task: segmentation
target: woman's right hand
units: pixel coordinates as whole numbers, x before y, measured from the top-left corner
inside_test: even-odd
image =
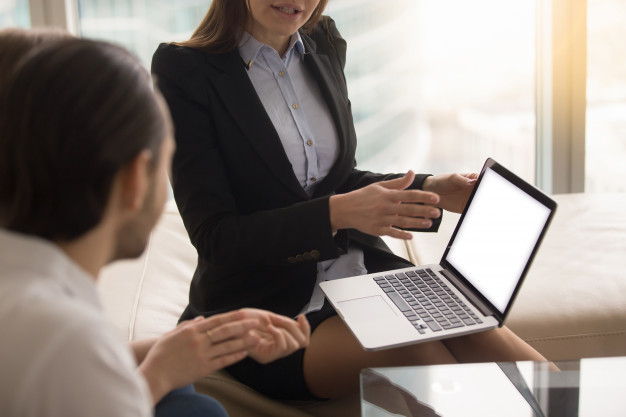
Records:
[[[235,311],[205,318],[201,317],[181,323],[177,328],[166,334],[155,342],[140,365],[139,370],[145,377],[155,403],[171,390],[190,384],[206,376],[215,371],[238,362],[247,356],[249,350],[260,342],[260,337],[250,332],[260,326],[259,320],[242,311]]]
[[[405,190],[413,183],[415,176],[412,170],[400,178],[378,182],[345,194],[339,194],[331,196],[329,201],[331,226],[334,233],[340,229],[353,228],[372,235],[379,236],[387,235],[396,238],[408,240],[412,238],[412,233],[397,228],[412,229],[426,229],[432,226],[431,219],[438,218],[441,214],[440,210],[434,206],[439,202],[439,196],[435,193],[418,190]],[[408,203],[422,203],[420,204],[406,204]]]

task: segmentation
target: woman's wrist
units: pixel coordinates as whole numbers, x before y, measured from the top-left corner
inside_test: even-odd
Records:
[[[345,228],[343,222],[343,205],[345,198],[345,194],[334,194],[329,199],[329,214],[331,229],[334,236],[340,229]]]
[[[434,176],[430,175],[424,179],[422,183],[422,187],[421,187],[423,191],[435,192],[434,185]]]

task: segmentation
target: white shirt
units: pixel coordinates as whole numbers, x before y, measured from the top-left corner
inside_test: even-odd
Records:
[[[45,240],[0,230],[0,414],[4,417],[32,417],[37,416],[56,417],[153,416],[151,398],[145,381],[138,372],[129,346],[105,320],[97,294],[94,280],[55,245]]]

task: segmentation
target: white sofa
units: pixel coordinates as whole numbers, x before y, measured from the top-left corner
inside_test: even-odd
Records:
[[[555,218],[519,295],[507,325],[549,359],[568,359],[589,357],[626,355],[626,272],[623,260],[626,255],[626,194],[571,194],[554,196],[559,205]],[[130,341],[159,335],[174,327],[180,314],[187,303],[188,288],[196,263],[196,251],[190,243],[175,205],[172,200],[152,235],[146,252],[137,260],[117,262],[105,269],[98,283],[106,313],[124,337]],[[197,382],[196,388],[215,397],[223,403],[232,416],[359,416],[358,397],[339,401],[283,403],[269,399],[240,384],[222,371]],[[417,263],[437,262],[459,216],[447,213],[438,234],[415,234],[413,241],[407,242],[386,239],[391,248],[398,254]]]

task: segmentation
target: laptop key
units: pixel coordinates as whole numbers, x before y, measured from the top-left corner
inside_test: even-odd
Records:
[[[426,323],[430,329],[434,332],[439,331],[443,330],[442,329],[435,321],[426,321]]]
[[[467,325],[472,325],[477,324],[472,319],[468,317],[469,318],[463,319],[463,322]]]
[[[407,304],[401,296],[395,292],[389,292],[391,293],[387,293],[387,294],[395,305],[403,312],[408,311],[412,311],[411,307]]]

